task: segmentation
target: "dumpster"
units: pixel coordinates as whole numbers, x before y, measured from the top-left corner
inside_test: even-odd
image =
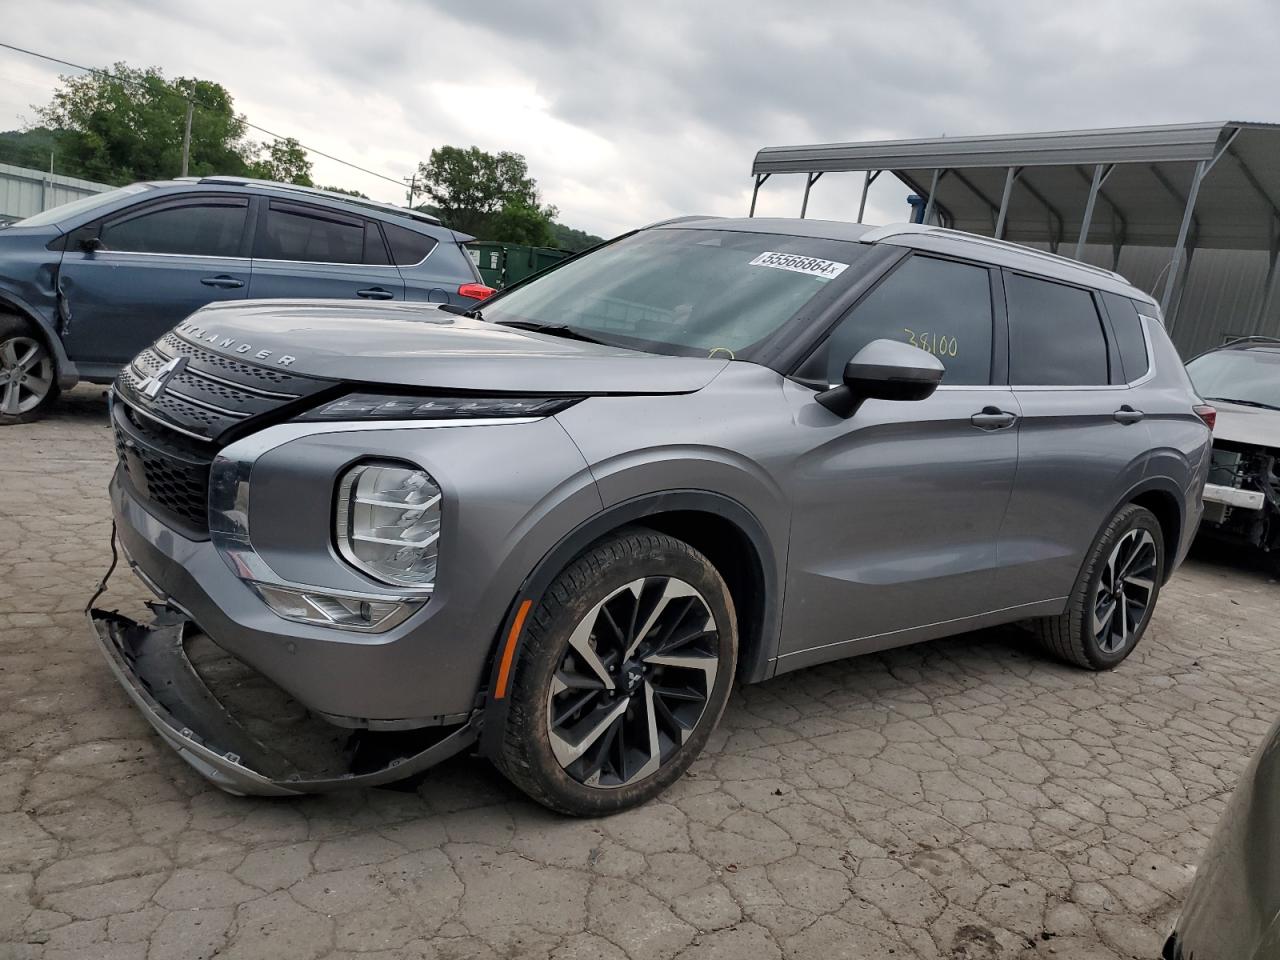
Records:
[[[474,241],[468,245],[469,254],[480,272],[485,283],[496,289],[518,282],[555,264],[571,255],[569,252],[549,247],[537,247],[519,244],[507,244],[490,241]]]

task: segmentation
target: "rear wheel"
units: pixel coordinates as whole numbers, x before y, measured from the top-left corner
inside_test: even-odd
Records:
[[[511,708],[497,764],[529,796],[560,812],[581,816],[613,813],[650,800],[677,779],[701,751],[725,707],[736,664],[736,625],[731,599],[725,583],[707,558],[681,540],[635,527],[597,543],[568,566],[550,586],[529,617],[511,691]]]
[[[1062,615],[1035,622],[1041,642],[1055,655],[1077,666],[1094,670],[1112,669],[1134,650],[1149,622],[1164,578],[1165,554],[1162,529],[1156,517],[1147,509],[1130,503],[1119,510],[1096,539]]]
[[[27,321],[11,314],[0,314],[0,424],[16,424],[36,419],[43,415],[56,399],[59,393],[54,361],[41,339],[36,335]]]

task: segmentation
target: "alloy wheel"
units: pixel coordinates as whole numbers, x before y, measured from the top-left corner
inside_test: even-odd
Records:
[[[15,336],[0,342],[0,414],[14,416],[29,412],[39,406],[48,395],[54,384],[52,360],[42,344],[33,338],[24,336]]]
[[[1103,653],[1112,654],[1130,645],[1145,617],[1155,591],[1158,561],[1154,537],[1146,530],[1139,527],[1130,530],[1119,539],[1106,561],[1096,592],[1092,616],[1093,633]]]
[[[719,664],[719,635],[707,601],[694,587],[673,577],[646,577],[624,585],[595,605],[574,629],[551,684],[546,707],[551,748],[561,767],[574,779],[590,787],[617,788],[636,783],[655,773],[688,739],[700,721],[716,683]]]

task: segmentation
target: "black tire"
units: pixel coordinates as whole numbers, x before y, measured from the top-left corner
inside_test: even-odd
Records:
[[[510,711],[496,763],[502,772],[529,796],[554,811],[577,816],[608,815],[649,801],[681,776],[705,746],[724,709],[734,677],[737,651],[736,618],[728,588],[710,561],[687,543],[646,528],[630,527],[597,541],[563,570],[528,615],[510,689]],[[604,729],[581,757],[565,764],[556,755],[581,748],[590,737],[553,736],[553,729],[567,734]],[[588,644],[595,666],[576,651]],[[694,671],[670,662],[701,664]],[[608,675],[612,690],[595,678]],[[633,658],[623,655],[627,646],[635,648]],[[691,587],[697,596],[681,592]]]
[[[28,422],[41,418],[56,401],[60,392],[58,384],[56,364],[43,339],[27,319],[8,313],[0,313],[0,426]]]
[[[1117,511],[1096,539],[1080,572],[1063,615],[1034,620],[1033,627],[1043,645],[1050,653],[1071,664],[1094,671],[1112,669],[1129,656],[1142,638],[1156,604],[1164,577],[1166,556],[1162,529],[1158,520],[1148,509],[1129,503]],[[1117,594],[1104,581],[1117,578],[1111,571],[1125,569],[1126,556],[1116,554],[1128,544],[1141,544],[1140,557],[1135,553],[1130,583],[1121,578]],[[1096,628],[1105,616],[1105,611],[1113,608],[1113,613],[1100,635]],[[1150,590],[1137,586],[1138,581],[1150,579]]]

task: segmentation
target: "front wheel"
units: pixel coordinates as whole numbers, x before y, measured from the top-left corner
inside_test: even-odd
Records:
[[[646,802],[679,778],[704,747],[724,708],[736,668],[737,635],[732,599],[722,578],[708,559],[683,541],[646,529],[631,527],[595,544],[568,566],[549,587],[526,621],[524,642],[511,686],[511,707],[497,762],[508,778],[537,801],[559,812],[582,816],[610,814]]]
[[[27,422],[41,417],[58,397],[58,388],[54,361],[43,343],[31,330],[25,320],[9,314],[0,314],[0,424],[13,424]]]
[[[1063,614],[1035,622],[1043,646],[1062,659],[1088,670],[1112,669],[1127,658],[1139,642],[1151,618],[1164,577],[1165,551],[1162,528],[1155,515],[1143,507],[1129,503],[1115,514],[1093,544]]]

